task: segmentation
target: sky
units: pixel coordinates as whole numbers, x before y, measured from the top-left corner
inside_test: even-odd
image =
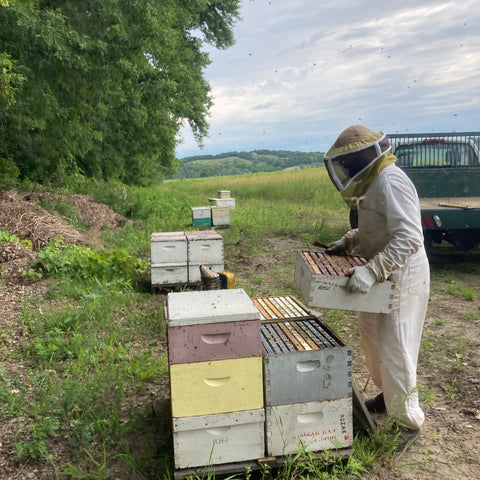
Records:
[[[250,151],[260,149],[326,152],[344,128],[360,123],[375,131],[390,133],[460,132],[480,130],[480,0],[449,1],[435,0],[385,0],[381,2],[370,0],[241,0],[240,20],[234,25],[235,45],[225,50],[209,50],[211,63],[203,73],[210,85],[214,104],[208,117],[210,128],[202,149],[196,143],[188,126],[181,129],[181,142],[177,148],[177,156],[210,155],[233,151]]]

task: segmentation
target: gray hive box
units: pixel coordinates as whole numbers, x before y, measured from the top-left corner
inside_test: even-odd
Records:
[[[352,396],[351,373],[351,351],[329,328],[324,322],[317,318],[312,318],[298,321],[263,323],[261,329],[264,352],[264,364],[265,402],[266,406],[274,406],[334,399]]]

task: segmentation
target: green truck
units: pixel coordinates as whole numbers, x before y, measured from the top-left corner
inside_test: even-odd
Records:
[[[461,133],[447,133],[387,134],[397,159],[397,165],[405,171],[416,187],[420,200],[422,223],[426,248],[429,252],[437,245],[445,241],[459,251],[470,251],[480,244],[480,160],[479,156],[480,132],[463,132]],[[350,210],[350,225],[355,229],[358,223],[356,210]]]
[[[397,158],[397,165],[404,170],[414,183],[419,194],[425,243],[427,250],[431,250],[434,246],[443,242],[447,242],[460,251],[472,250],[480,244],[480,160],[479,156],[480,132],[461,132],[463,133],[407,134],[388,134],[393,152]]]

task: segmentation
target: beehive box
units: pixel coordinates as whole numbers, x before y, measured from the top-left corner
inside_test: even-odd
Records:
[[[191,265],[224,264],[223,237],[212,229],[211,231],[189,231],[185,232],[188,245],[188,264]]]
[[[209,201],[214,205],[221,207],[227,207],[233,209],[235,208],[235,198],[209,198]]]
[[[346,288],[348,281],[348,270],[353,267],[363,265],[368,262],[362,257],[350,255],[330,255],[318,252],[300,251],[297,255],[295,274],[296,283],[308,306],[325,308],[377,313],[390,313],[392,306],[394,283],[389,281],[374,284],[367,294],[349,292]]]
[[[189,363],[170,364],[170,379],[172,403],[172,413],[174,417],[183,417],[257,409],[263,407],[263,375],[261,354],[243,359],[240,351],[236,358]],[[169,335],[173,328],[186,327],[199,329],[193,334],[198,336],[203,327],[205,332],[215,332],[215,327],[204,327],[208,325],[218,325],[223,333],[233,331],[234,326],[228,330],[227,324],[235,322],[252,322],[252,329],[260,331],[260,314],[249,297],[243,289],[175,292],[167,294],[166,316]],[[220,339],[210,336],[210,341]]]
[[[188,249],[188,277],[189,283],[197,283],[201,281],[200,265],[204,265],[216,272],[220,272],[224,270],[223,236],[214,231],[187,231],[185,234],[187,239]]]
[[[191,207],[192,215],[192,226],[211,226],[212,224],[211,214],[211,210],[209,206],[204,206],[200,207]]]
[[[304,446],[307,451],[316,451],[350,447],[353,442],[353,422],[352,399],[350,397],[337,399],[270,407],[266,407],[266,435],[267,455],[272,456],[282,456],[297,453],[300,446]]]
[[[188,283],[187,250],[187,240],[184,232],[162,232],[151,234],[151,284],[154,286],[161,286],[173,284],[184,284]]]
[[[151,264],[151,282],[152,286],[163,286],[170,285],[187,284],[189,281],[189,274],[187,264]]]
[[[260,337],[260,321],[245,320],[241,321],[215,323],[172,327],[168,327],[168,348],[170,364],[199,362],[247,357],[262,357],[262,347]]]
[[[228,207],[212,206],[211,208],[212,226],[230,225],[230,208]]]
[[[170,364],[171,403],[173,417],[183,417],[257,409],[263,407],[263,390],[262,357],[251,357],[183,364]]]
[[[244,290],[240,289],[236,289],[201,291],[170,292],[167,296],[166,315],[168,327],[238,321],[251,320],[260,322],[260,313]]]
[[[245,411],[194,417],[178,418],[173,419],[174,463],[176,469],[244,461],[264,457],[265,444],[264,433],[264,408]]]
[[[265,401],[266,406],[272,406],[348,397],[352,396],[351,371],[351,351],[329,328],[325,323],[318,318],[313,317],[303,320],[262,323],[261,331],[264,354],[264,379]]]
[[[160,233],[152,233],[151,238],[151,263],[159,265],[160,264],[181,264],[186,265],[187,261],[187,238],[184,232],[162,232]]]
[[[220,199],[226,198],[230,198],[231,194],[232,193],[228,190],[221,190],[217,191],[217,198],[222,198]]]

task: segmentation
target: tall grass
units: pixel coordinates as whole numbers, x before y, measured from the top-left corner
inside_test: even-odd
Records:
[[[328,178],[325,168],[312,169],[294,170],[237,176],[174,180],[167,181],[157,187],[147,188],[135,188],[116,183],[104,184],[94,180],[82,179],[70,187],[72,192],[89,194],[97,201],[108,205],[128,220],[120,233],[116,230],[105,230],[102,235],[106,243],[113,248],[123,248],[135,255],[146,257],[149,253],[151,232],[193,230],[191,207],[205,206],[211,203],[209,199],[216,196],[218,190],[229,190],[236,201],[236,209],[231,211],[230,229],[224,235],[225,243],[236,242],[240,238],[247,238],[256,243],[268,236],[303,236],[309,241],[316,239],[327,241],[334,239],[348,228],[347,208]]]

